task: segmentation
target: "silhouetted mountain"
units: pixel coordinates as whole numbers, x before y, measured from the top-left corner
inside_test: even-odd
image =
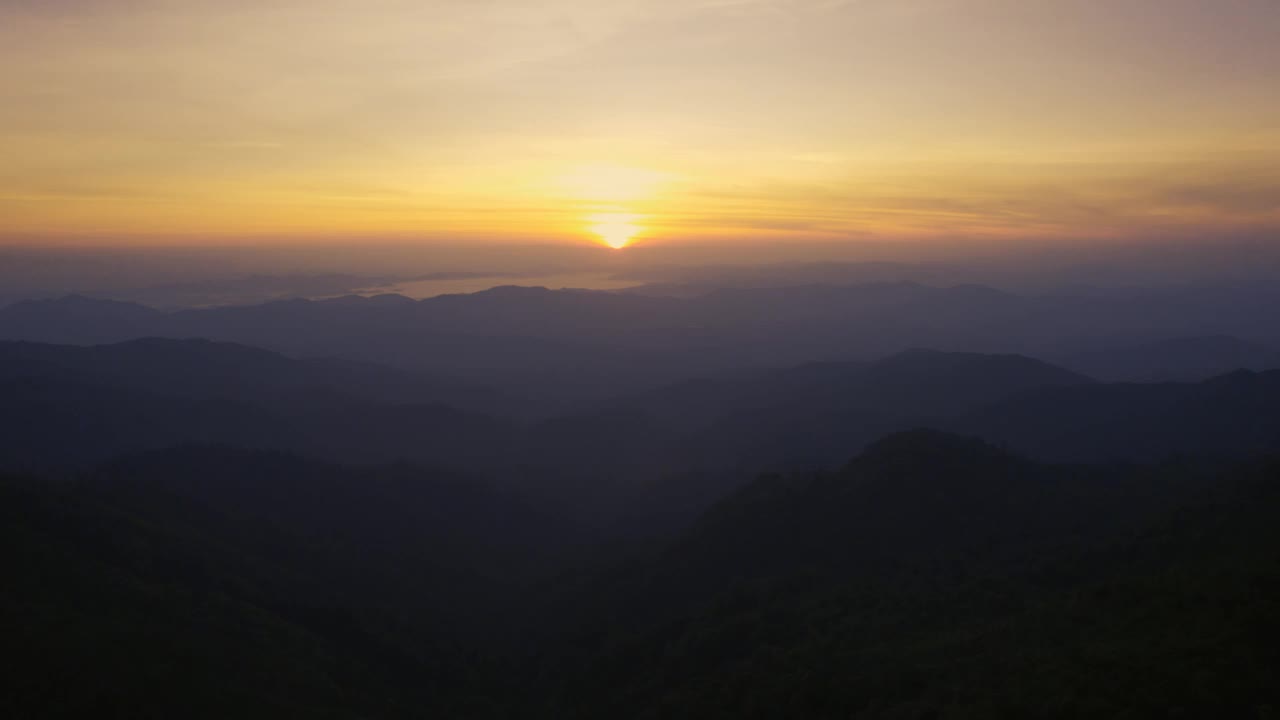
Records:
[[[1207,336],[1174,339],[1109,348],[1063,358],[1062,363],[1098,378],[1113,381],[1153,382],[1170,381],[1198,381],[1240,369],[1259,371],[1280,368],[1280,353],[1273,348],[1227,336]]]
[[[904,415],[945,413],[980,405],[1027,388],[1090,382],[1086,378],[1026,357],[911,350],[874,362],[832,362],[811,364],[731,379],[708,379],[687,381],[615,401],[616,405],[642,409],[665,422],[693,427],[746,411],[803,407],[811,412],[856,408]]]
[[[490,399],[484,392],[350,361],[299,361],[250,347],[194,340],[147,339],[110,346],[76,347],[0,342],[0,378],[9,401],[0,407],[0,461],[7,467],[42,468],[80,466],[124,454],[199,442],[288,450],[332,460],[374,462],[402,459],[476,470],[619,531],[645,533],[678,527],[759,469],[825,468],[881,434],[919,425],[976,433],[1038,458],[1154,460],[1181,453],[1245,455],[1279,448],[1270,375],[1199,385],[1105,386],[1031,358],[914,350],[871,363],[823,363],[717,380],[693,381],[623,398],[599,410],[530,423],[513,422],[431,401],[434,394],[476,406]]]
[[[115,455],[196,442],[296,450],[328,458],[367,461],[403,458],[490,470],[518,471],[545,491],[587,507],[628,497],[661,479],[695,466],[748,465],[760,458],[733,449],[754,435],[779,433],[758,443],[764,449],[788,442],[788,428],[821,422],[829,412],[867,412],[877,419],[862,430],[866,438],[887,428],[882,419],[985,402],[1022,388],[1082,379],[1028,359],[972,356],[915,351],[875,364],[827,364],[774,372],[730,383],[707,383],[713,391],[700,398],[679,388],[634,398],[639,407],[568,416],[522,427],[432,401],[441,397],[467,407],[501,404],[502,398],[474,389],[351,361],[290,359],[275,353],[229,343],[151,338],[106,346],[57,346],[27,343],[0,343],[0,381],[12,385],[11,402],[0,411],[0,419],[11,431],[2,456],[9,465],[44,467],[98,461]],[[834,446],[847,447],[852,442],[846,423],[830,437]],[[665,395],[674,395],[676,405],[663,409]],[[753,411],[760,421],[741,426]],[[727,421],[712,434],[696,434]]]
[[[924,415],[947,414],[985,404],[1019,391],[1038,387],[1069,386],[1093,382],[1087,378],[1025,356],[946,352],[917,349],[903,352],[869,364],[827,363],[808,365],[776,372],[765,379],[763,393],[748,388],[747,395],[771,398],[758,406],[812,405],[832,409],[856,407],[903,415]]]
[[[873,363],[825,363],[717,380],[690,381],[614,400],[596,411],[567,415],[530,426],[516,454],[526,464],[556,471],[540,485],[617,525],[620,512],[635,529],[678,527],[759,469],[825,466],[883,433],[913,424],[916,417],[944,417],[982,406],[1026,388],[1087,383],[1088,379],[1028,358],[916,350]]]
[[[6,638],[2,656],[7,715],[17,718],[54,717],[152,718],[179,716],[198,718],[267,717],[280,714],[338,718],[360,710],[385,712],[383,684],[357,690],[353,677],[369,676],[346,648],[334,647],[302,624],[294,623],[243,597],[251,583],[240,578],[234,557],[218,545],[184,533],[175,534],[109,507],[44,483],[0,479],[0,550],[6,566],[6,592],[0,595],[0,623]]]
[[[333,460],[386,461],[401,459],[490,470],[516,442],[518,425],[440,405],[384,405],[372,403],[316,403],[313,395],[303,405],[266,406],[247,396],[220,398],[157,393],[108,385],[65,380],[27,379],[0,382],[6,402],[0,405],[0,467],[42,469],[77,467],[126,454],[187,444],[221,444],[249,448],[294,450]]]
[[[725,498],[673,543],[616,554],[597,548],[606,561],[542,581],[582,542],[561,521],[466,475],[407,466],[343,467],[280,454],[190,447],[128,458],[67,481],[0,479],[0,551],[9,575],[0,602],[6,708],[17,717],[245,717],[670,718],[872,717],[1207,716],[1224,709],[1245,717],[1276,703],[1277,569],[1280,465],[1050,466],[1020,458],[978,440],[923,429],[882,438],[837,472],[763,477]]]
[[[719,584],[769,576],[796,567],[854,574],[916,572],[922,567],[961,568],[967,563],[1030,557],[1042,549],[1044,542],[1058,542],[1113,527],[1119,515],[1134,510],[1134,479],[1114,470],[1044,467],[1005,452],[979,440],[928,429],[897,433],[874,442],[839,472],[764,476],[716,505],[693,527],[685,541],[673,551],[689,567],[686,588],[719,576]]]
[[[387,293],[370,296],[366,296],[350,294],[318,301],[326,304],[354,306],[373,305],[387,307],[402,306],[411,304],[415,302],[412,298],[394,293]]]
[[[513,442],[513,427],[487,416],[439,404],[444,399],[474,406],[503,406],[507,399],[483,388],[419,378],[411,374],[349,361],[300,361],[251,347],[198,340],[145,339],[112,345],[84,347],[0,342],[0,386],[7,401],[0,405],[0,462],[5,467],[47,468],[83,465],[120,455],[192,443],[226,444],[244,447],[299,450],[333,459],[386,461],[402,458],[472,467]]]
[[[507,566],[520,559],[528,560],[568,535],[568,527],[556,531],[522,499],[501,493],[477,476],[407,464],[355,466],[327,463],[283,453],[208,446],[182,447],[128,457],[104,465],[80,476],[79,493],[147,516],[155,511],[152,521],[210,533],[225,541],[260,543],[254,551],[261,553],[271,539],[260,533],[269,528],[279,538],[319,547],[353,565],[344,571],[364,574],[372,563],[404,562],[394,574],[411,589],[430,580],[420,575],[430,569],[449,573],[451,583],[467,576],[509,575]],[[342,586],[382,603],[390,600],[381,590],[352,581]],[[428,602],[443,591],[432,585],[415,602]],[[171,506],[161,511],[149,505],[159,497]],[[242,538],[232,533],[251,532]]]
[[[828,466],[843,458],[851,447],[857,447],[880,435],[927,418],[944,418],[987,405],[1026,389],[1057,386],[1068,387],[1093,382],[1087,378],[1027,357],[911,350],[871,363],[819,363],[728,380],[690,381],[619,400],[616,405],[644,410],[656,425],[685,429],[694,438],[685,444],[686,458],[701,465],[744,464],[751,467]]]
[[[20,304],[0,309],[0,338],[88,343],[126,340],[144,336],[197,337],[248,344],[296,356],[339,357],[499,385],[518,394],[535,394],[548,412],[584,407],[615,395],[698,376],[803,364],[834,357],[874,358],[914,347],[989,353],[1014,353],[1045,357],[1070,357],[1118,338],[1233,335],[1280,343],[1280,331],[1265,319],[1279,296],[1267,287],[1134,291],[1126,294],[1020,295],[980,286],[931,287],[906,281],[840,286],[725,288],[691,297],[655,297],[622,293],[513,287],[413,301],[397,297],[278,301],[259,305],[202,309],[166,314],[132,306],[79,299]]]
[[[516,404],[494,391],[473,384],[429,378],[366,363],[335,359],[296,360],[273,352],[237,344],[194,339],[146,338],[114,344],[84,347],[17,342],[0,342],[0,380],[33,379],[72,380],[188,397],[233,399],[266,406],[315,406],[373,401],[403,403],[439,403],[486,409]]]
[[[1168,716],[1257,711],[1280,698],[1269,677],[1278,660],[1268,648],[1280,631],[1274,615],[1280,535],[1270,518],[1280,507],[1280,465],[1231,469],[1046,466],[1023,460],[978,441],[928,431],[897,435],[876,443],[839,473],[762,478],[712,510],[690,533],[659,556],[600,575],[580,590],[575,653],[565,655],[568,681],[555,696],[549,717],[769,718],[790,715],[815,718]]]
[[[1036,458],[1063,460],[1153,460],[1178,455],[1223,455],[1243,457],[1280,450],[1280,370],[1261,373],[1239,371],[1198,383],[1101,384],[1072,388],[1047,388],[1027,391],[945,425],[978,434]]]
[[[69,295],[59,299],[22,301],[0,308],[0,338],[37,342],[81,344],[106,343],[151,335],[165,320],[164,313],[139,304],[90,298],[78,295]]]
[[[0,463],[0,467],[47,470],[81,466],[120,455],[190,443],[218,443],[250,447],[277,447],[291,437],[289,423],[263,407],[242,401],[170,395],[70,379],[24,378],[0,381]]]
[[[691,439],[681,445],[681,462],[699,468],[744,466],[780,469],[827,467],[839,462],[842,454],[886,433],[919,425],[981,436],[1036,459],[1082,461],[1155,461],[1178,455],[1246,457],[1280,450],[1280,371],[1257,373],[1241,371],[1200,383],[1102,384],[1027,358],[913,351],[873,364],[832,364],[809,366],[744,380],[688,382],[627,400],[647,410],[655,423],[686,428]]]
[[[568,535],[513,500],[497,495],[469,477],[406,466],[355,468],[328,465],[277,454],[207,448],[176,450],[124,460],[65,485],[11,479],[0,481],[0,534],[9,590],[0,601],[7,712],[13,717],[380,717],[415,717],[426,711],[457,717],[493,717],[489,699],[473,706],[477,679],[492,693],[494,676],[474,654],[497,638],[508,644],[511,630],[498,608],[537,572]]]

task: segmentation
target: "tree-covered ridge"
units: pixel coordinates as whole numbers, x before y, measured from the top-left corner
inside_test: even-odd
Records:
[[[7,477],[0,488],[7,588],[0,617],[7,640],[4,703],[19,718],[70,717],[412,717],[467,705],[473,677],[485,677],[483,696],[491,687],[487,665],[504,661],[491,640],[515,632],[502,618],[502,598],[518,593],[528,576],[557,545],[544,521],[518,500],[498,497],[467,476],[403,466],[350,469],[273,453],[196,447],[125,460],[65,482]],[[536,523],[539,543],[528,540]]]
[[[582,543],[537,507],[456,473],[407,466],[343,467],[275,453],[199,448],[144,455],[63,480],[9,477],[0,486],[7,591],[3,594],[4,706],[11,717],[655,718],[1200,717],[1215,713],[1262,718],[1275,705],[1280,584],[1280,464],[1044,465],[976,440],[929,430],[885,437],[836,472],[764,476],[719,502],[677,539],[649,548],[570,550]]]
[[[557,709],[570,717],[685,718],[772,718],[1205,717],[1223,712],[1244,717],[1267,717],[1277,703],[1280,578],[1280,531],[1273,520],[1280,509],[1280,462],[1221,469],[1183,464],[1152,468],[1036,466],[976,441],[931,433],[912,433],[886,439],[834,475],[764,478],[714,509],[688,538],[659,561],[603,583],[613,602],[627,602],[637,624],[619,630],[617,607],[601,607],[588,652]]]

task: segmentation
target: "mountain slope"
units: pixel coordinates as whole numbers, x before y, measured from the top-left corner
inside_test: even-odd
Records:
[[[736,379],[686,382],[617,401],[615,406],[633,408],[648,415],[655,426],[680,429],[690,436],[679,451],[684,462],[697,467],[801,468],[830,466],[845,459],[848,452],[886,433],[969,412],[1029,389],[1045,387],[1074,387],[1093,383],[1090,379],[1024,356],[910,350],[870,363],[825,363],[805,365]]]
[[[151,337],[105,345],[82,346],[0,341],[0,380],[41,379],[81,381],[184,397],[234,399],[269,406],[345,404],[371,400],[404,403],[433,402],[471,407],[498,406],[505,401],[495,391],[455,381],[435,380],[379,366],[331,359],[295,359],[255,347],[197,339],[171,339]]]
[[[873,362],[833,362],[808,364],[735,379],[688,381],[618,400],[613,404],[644,410],[663,422],[692,426],[720,420],[741,412],[774,410],[798,415],[857,409],[902,416],[925,416],[949,414],[987,404],[1019,391],[1037,387],[1074,385],[1093,382],[1088,378],[1025,356],[948,352],[917,349],[898,353]]]
[[[1068,389],[1049,388],[1027,391],[960,418],[948,427],[975,433],[1034,457],[1064,460],[1159,460],[1177,454],[1246,456],[1277,451],[1280,446],[1280,371],[1256,372],[1239,371],[1198,383],[1102,384]]]
[[[1280,600],[1280,536],[1272,519],[1280,509],[1280,464],[1227,468],[1101,468],[1041,466],[977,441],[929,432],[893,436],[875,444],[838,474],[764,479],[713,509],[693,531],[660,556],[602,576],[586,595],[593,600],[578,610],[580,647],[548,715],[559,717],[767,718],[792,715],[814,718],[1152,717],[1265,713],[1280,697],[1272,678],[1280,663],[1273,644],[1280,634],[1274,610]],[[608,618],[627,617],[626,630]]]
[[[1141,482],[1114,470],[1041,466],[975,439],[931,430],[915,430],[893,434],[871,444],[839,472],[762,477],[712,508],[692,529],[675,554],[686,560],[699,556],[689,576],[706,578],[736,567],[742,577],[762,577],[801,565],[841,572],[905,572],[915,563],[925,566],[989,561],[994,553],[1003,561],[1036,551],[1043,542],[1055,542],[1104,530],[1133,508]]]
[[[1173,381],[1199,381],[1240,369],[1262,371],[1280,368],[1280,353],[1273,348],[1227,336],[1212,336],[1176,338],[1146,343],[1121,345],[1062,358],[1063,364],[1095,377],[1111,381],[1150,382]]]
[[[164,313],[139,304],[90,298],[78,295],[69,295],[58,299],[21,301],[0,308],[0,339],[22,340],[36,342],[80,344],[107,343],[155,334],[166,318]]]
[[[0,594],[0,630],[7,639],[0,653],[6,717],[223,718],[227,717],[408,718],[436,715],[464,718],[509,718],[504,686],[518,682],[498,672],[523,635],[510,608],[532,578],[547,572],[571,538],[562,524],[536,514],[518,499],[498,493],[469,476],[409,466],[339,466],[282,454],[214,448],[184,448],[128,458],[64,482],[27,478],[0,478],[0,556],[6,569],[6,591]]]
[[[497,393],[465,384],[421,378],[412,374],[346,361],[292,359],[272,352],[230,343],[149,338],[102,346],[72,346],[0,341],[0,387],[7,401],[0,405],[0,462],[5,467],[54,468],[97,462],[116,456],[195,442],[296,450],[334,459],[379,460],[410,458],[428,462],[474,466],[512,442],[513,424],[441,403],[448,400],[467,407],[508,408],[515,404]]]

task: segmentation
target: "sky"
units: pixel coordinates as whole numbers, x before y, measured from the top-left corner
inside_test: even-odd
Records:
[[[924,238],[1019,243],[1073,240],[1107,243],[1272,235],[1280,225],[1280,8],[1278,0],[0,0],[0,245],[217,245],[332,242],[613,245],[897,242]]]

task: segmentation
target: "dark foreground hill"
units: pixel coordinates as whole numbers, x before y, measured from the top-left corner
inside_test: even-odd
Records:
[[[570,536],[561,524],[539,516],[517,500],[496,494],[471,477],[405,466],[350,468],[269,453],[199,447],[138,456],[65,482],[12,478],[0,481],[0,532],[7,587],[0,600],[5,718],[419,717],[432,712],[466,713],[474,681],[484,678],[481,694],[493,691],[488,665],[500,662],[516,630],[506,614],[508,602],[565,547]]]
[[[1280,509],[1280,465],[1273,463],[1222,470],[1184,465],[1153,468],[1037,465],[976,441],[921,431],[882,440],[839,473],[763,478],[715,507],[690,533],[656,558],[586,581],[592,601],[574,611],[585,620],[553,715],[586,718],[1023,718],[1266,716],[1280,699],[1279,671],[1280,535],[1273,517]]]
[[[3,702],[8,717],[711,718],[1264,717],[1277,703],[1280,580],[1280,467],[1276,463],[1056,466],[1028,461],[972,439],[923,430],[885,438],[836,472],[764,477],[721,501],[684,534],[659,547],[621,552],[595,546],[591,565],[563,564],[574,541],[559,523],[462,475],[404,467],[343,468],[281,455],[209,449],[173,451],[116,463],[70,481],[9,478],[0,485],[6,592],[1,595]]]
[[[1178,455],[1216,455],[1242,457],[1274,451],[1280,446],[1280,371],[1255,372],[1242,370],[1200,382],[1140,384],[1134,383],[1099,384],[1075,388],[1039,388],[1014,395],[941,426],[980,435],[1034,457],[1053,460],[1106,461],[1112,460],[1151,461]]]

